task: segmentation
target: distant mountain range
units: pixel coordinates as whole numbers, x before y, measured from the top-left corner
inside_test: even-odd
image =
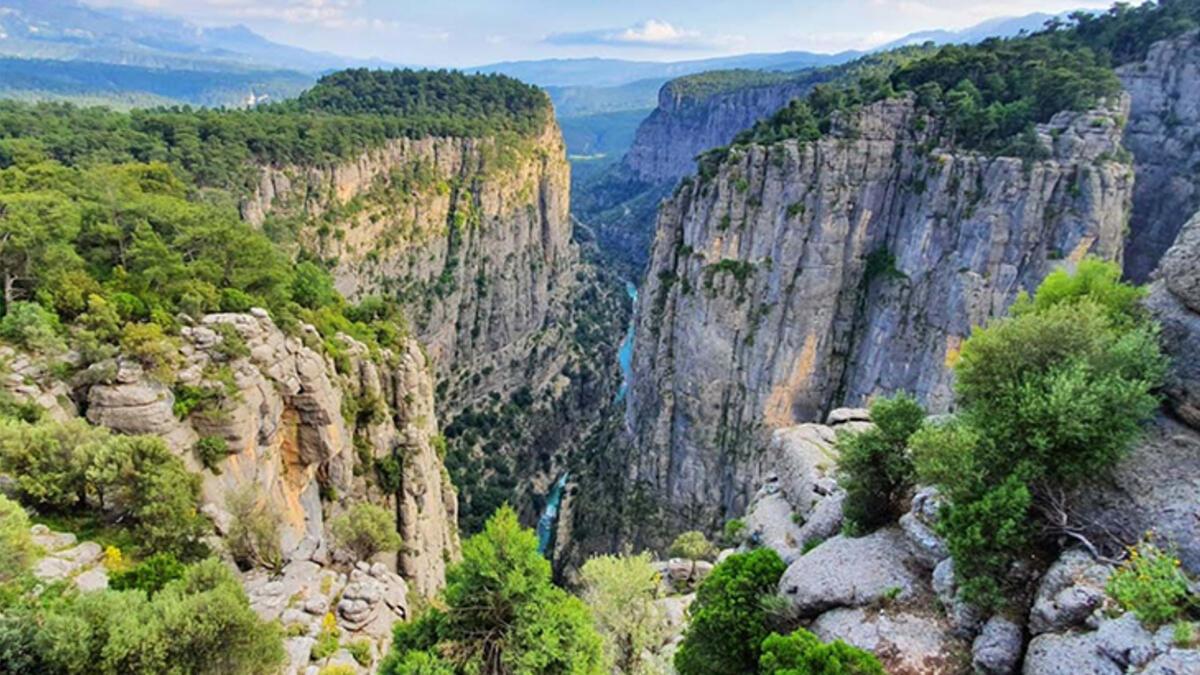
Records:
[[[320,73],[348,67],[393,67],[397,64],[351,58],[276,43],[243,26],[203,27],[171,16],[146,10],[89,7],[76,0],[0,0],[0,96],[33,99],[65,99],[130,106],[181,103],[204,105],[237,105],[292,96],[312,84]],[[659,62],[598,58],[513,61],[466,68],[467,72],[502,73],[547,88],[563,117],[616,113],[653,108],[660,85],[677,77],[713,70],[740,69],[791,71],[843,63],[864,54],[853,51],[831,54],[791,51],[672,62]],[[1035,14],[1024,17],[997,19],[960,31],[937,30],[911,34],[880,49],[921,42],[974,42],[992,36],[1005,36],[1039,28],[1051,15]]]

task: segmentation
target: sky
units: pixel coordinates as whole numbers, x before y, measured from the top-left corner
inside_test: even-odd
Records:
[[[602,57],[670,61],[741,53],[798,50],[825,52],[870,48],[919,30],[964,28],[991,18],[1109,6],[1110,0],[484,0],[84,0],[94,6],[142,7],[173,14],[204,25],[243,24],[273,40],[314,50],[412,65],[467,66],[499,61],[549,58]]]

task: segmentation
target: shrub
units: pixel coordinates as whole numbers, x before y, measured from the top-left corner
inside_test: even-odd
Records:
[[[396,530],[395,516],[379,506],[361,501],[352,506],[349,511],[333,519],[329,525],[336,544],[351,551],[358,560],[368,560],[377,553],[385,551],[396,551],[402,546],[402,542]]]
[[[249,484],[243,488],[228,495],[226,499],[226,508],[231,516],[230,526],[225,540],[231,556],[243,567],[261,566],[270,569],[282,568],[282,553],[280,549],[280,516],[264,502],[260,502],[255,485]]]
[[[158,437],[117,436],[79,420],[64,422],[47,421],[32,425],[12,422],[0,425],[0,470],[14,477],[20,499],[52,511],[103,514],[110,520],[131,528],[142,550],[171,552],[183,559],[196,559],[204,554],[200,540],[207,532],[206,520],[197,512],[200,491],[199,478],[189,472]]]
[[[345,647],[353,657],[358,664],[364,667],[369,667],[372,663],[372,646],[370,640],[364,639],[360,639],[349,642]]]
[[[322,625],[310,654],[312,660],[318,661],[326,659],[336,653],[340,647],[340,640],[341,632],[337,625],[336,619],[332,612],[327,612],[322,618]]]
[[[411,622],[396,624],[392,651],[381,666],[380,673],[509,672],[560,672],[581,675],[598,675],[609,672],[604,660],[602,642],[583,603],[552,584],[550,564],[539,554],[536,534],[520,526],[514,510],[504,505],[487,522],[483,531],[464,542],[462,561],[448,571],[444,610],[430,609]]]
[[[282,666],[285,657],[279,626],[260,620],[252,609],[236,576],[218,560],[210,559],[189,567],[179,579],[170,582],[151,598],[142,592],[107,590],[89,593],[44,593],[40,596],[27,595],[0,615],[0,663],[7,672],[100,673],[125,673],[141,675],[169,672],[207,674],[272,672]]]
[[[672,543],[668,551],[668,556],[690,560],[706,560],[712,558],[716,552],[714,547],[701,531],[689,531],[678,535]]]
[[[157,553],[126,570],[110,574],[109,587],[114,590],[141,590],[151,596],[158,592],[169,583],[184,576],[186,568],[175,556],[169,553]]]
[[[915,399],[903,393],[891,398],[877,399],[871,406],[871,416],[875,427],[855,434],[840,434],[837,443],[839,484],[846,490],[845,513],[848,529],[862,533],[869,532],[895,520],[904,510],[903,499],[912,488],[914,469],[907,448],[909,437],[921,427],[925,413]]]
[[[601,556],[590,559],[581,568],[580,577],[583,588],[582,598],[591,611],[597,628],[603,638],[609,659],[620,673],[640,673],[643,654],[660,645],[665,634],[664,619],[656,601],[661,579],[654,567],[649,552],[637,555],[621,556]]]
[[[250,350],[244,338],[234,325],[223,322],[219,322],[211,326],[221,339],[215,346],[215,353],[227,362],[242,358],[250,357]]]
[[[1127,560],[1111,575],[1106,588],[1108,595],[1125,610],[1134,612],[1138,619],[1152,628],[1180,619],[1194,599],[1190,595],[1188,580],[1181,570],[1178,558],[1159,548],[1150,541],[1146,541],[1130,548]]]
[[[680,675],[739,675],[757,671],[763,641],[770,632],[769,616],[762,599],[774,595],[786,565],[773,550],[763,548],[748,553],[732,555],[718,565],[700,585],[694,602],[689,608],[690,623],[674,659],[674,664]]]
[[[25,572],[31,563],[34,552],[34,545],[31,537],[29,519],[21,506],[0,494],[0,584],[7,583]]]
[[[318,675],[356,675],[358,671],[355,667],[347,664],[332,664],[323,667],[318,671]]]
[[[56,352],[65,349],[65,344],[60,334],[61,328],[57,315],[36,303],[15,302],[0,321],[0,337],[10,341],[17,345],[36,352],[47,353]]]
[[[162,327],[155,323],[129,323],[122,329],[120,344],[123,351],[140,362],[149,374],[161,382],[168,383],[174,381],[174,371],[179,361],[179,346],[176,340],[164,334]]]
[[[230,453],[229,447],[225,438],[220,436],[204,436],[196,443],[193,450],[198,460],[208,469],[216,474],[220,475],[219,465]]]
[[[800,629],[785,637],[778,634],[772,634],[764,640],[758,671],[759,675],[884,675],[885,671],[877,658],[871,653],[849,645],[839,640],[828,644],[823,643],[808,630]]]
[[[724,543],[730,546],[734,546],[740,543],[745,536],[747,526],[745,520],[741,518],[736,518],[730,520],[725,523],[722,534]]]
[[[1041,513],[1054,509],[1054,495],[1111,469],[1138,437],[1142,424],[1158,407],[1153,391],[1163,380],[1167,364],[1158,347],[1158,328],[1143,317],[1134,302],[1140,291],[1119,281],[1119,270],[1106,263],[1088,262],[1077,275],[1053,274],[1032,298],[1019,299],[1010,317],[976,330],[964,344],[956,368],[955,390],[960,413],[953,423],[927,426],[909,439],[918,475],[923,482],[936,484],[947,502],[938,526],[954,558],[956,575],[969,600],[985,607],[1003,603],[1006,582],[1012,563],[1029,550],[1036,533],[1052,535],[1061,524],[1042,520]]]

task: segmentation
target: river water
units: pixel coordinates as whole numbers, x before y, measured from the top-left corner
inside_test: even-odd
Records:
[[[555,483],[547,497],[547,503],[538,521],[536,531],[538,539],[538,550],[541,555],[546,556],[550,555],[550,548],[556,528],[559,511],[565,487],[569,474],[564,472]]]
[[[635,326],[634,317],[631,316],[627,331],[618,353],[618,357],[623,379],[614,400],[615,403],[620,403],[626,395],[630,379],[632,362],[632,352],[634,344]],[[638,289],[632,282],[626,281],[625,285],[627,293],[631,299],[635,308],[638,301]]]

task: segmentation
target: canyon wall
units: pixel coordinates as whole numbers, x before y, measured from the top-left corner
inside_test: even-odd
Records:
[[[1137,177],[1129,235],[1126,245],[1125,269],[1128,276],[1137,282],[1145,282],[1186,221],[1200,206],[1200,101],[1194,93],[1200,89],[1200,32],[1194,31],[1176,38],[1160,42],[1152,47],[1145,61],[1124,66],[1117,72],[1131,99],[1131,110],[1124,141],[1125,146],[1134,156]]]
[[[1023,159],[941,149],[935,124],[905,98],[880,102],[840,117],[829,134],[816,142],[735,148],[710,178],[685,180],[660,211],[652,257],[641,296],[626,424],[636,446],[627,477],[661,498],[669,518],[681,524],[713,528],[744,509],[755,479],[751,468],[771,430],[823,418],[836,406],[861,404],[874,395],[910,390],[935,412],[950,406],[950,366],[970,329],[1003,312],[1021,290],[1032,290],[1050,270],[1090,255],[1119,260],[1133,185],[1133,168],[1118,159],[1126,101],[1083,114],[1063,113],[1037,131],[1047,159]]]

